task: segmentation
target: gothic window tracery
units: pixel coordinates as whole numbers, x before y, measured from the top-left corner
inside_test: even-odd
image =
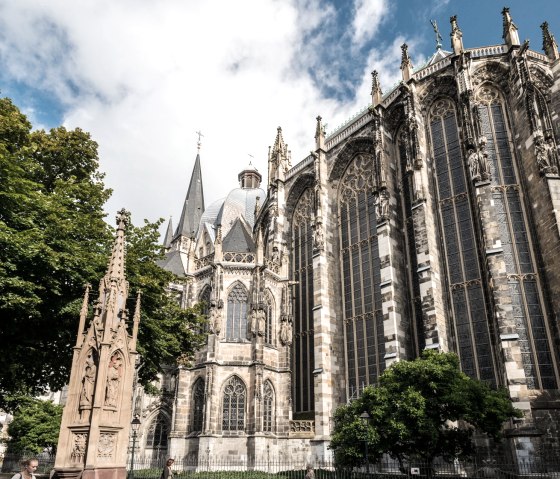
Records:
[[[375,383],[385,366],[383,357],[385,353],[381,291],[379,285],[381,281],[376,218],[376,197],[373,192],[374,187],[373,174],[374,170],[373,155],[362,153],[356,155],[346,170],[339,186],[338,199],[340,230],[341,264],[344,322],[344,335],[349,394],[353,396],[365,385]]]
[[[443,247],[445,252],[447,284],[449,288],[450,306],[455,333],[457,350],[463,371],[470,376],[496,384],[497,379],[492,348],[484,289],[477,248],[477,238],[473,222],[472,211],[468,189],[466,166],[462,156],[454,104],[448,99],[442,97],[433,104],[430,114],[430,128],[435,168]]]
[[[202,378],[198,378],[194,384],[193,389],[193,397],[192,420],[192,432],[202,432],[203,428],[204,397],[204,381]]]
[[[557,383],[550,346],[550,333],[547,328],[542,296],[542,285],[537,271],[525,209],[513,154],[504,103],[498,91],[490,85],[483,85],[476,93],[475,97],[481,124],[482,133],[487,139],[486,149],[492,173],[492,194],[496,211],[513,306],[514,315],[528,388],[533,389],[545,388],[554,389]]]
[[[226,341],[235,341],[244,340],[248,338],[247,325],[248,295],[247,289],[240,283],[238,281],[233,287],[228,295],[227,308]]]
[[[313,231],[312,226],[313,214],[313,190],[309,187],[301,195],[294,210],[292,222],[291,279],[295,282],[294,291],[294,319],[292,357],[293,379],[294,383],[293,394],[294,415],[314,411],[314,393],[313,386],[314,352],[313,317],[313,266],[312,262],[313,248]]]
[[[237,376],[233,376],[228,382],[224,389],[222,415],[222,431],[245,431],[245,414],[246,392],[246,388],[243,382]]]
[[[263,432],[274,432],[274,391],[272,385],[270,381],[266,381],[264,385],[263,396]]]
[[[161,410],[150,424],[147,432],[146,441],[146,447],[156,449],[166,449],[168,444],[169,424],[169,419]]]

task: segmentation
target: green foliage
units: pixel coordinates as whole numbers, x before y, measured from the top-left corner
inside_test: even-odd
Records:
[[[103,174],[98,171],[99,163],[96,143],[89,134],[79,129],[68,131],[63,126],[49,131],[31,131],[31,124],[8,98],[0,99],[0,318],[0,407],[7,407],[7,395],[39,395],[48,389],[58,390],[68,381],[73,347],[75,343],[84,284],[96,285],[105,273],[114,231],[105,221],[103,207],[112,192],[103,184]],[[163,254],[157,231],[159,223],[146,223],[141,227],[130,226],[127,232],[127,275],[132,296],[139,290],[143,292],[141,321],[138,348],[142,356],[141,380],[145,383],[154,378],[163,365],[185,360],[203,338],[195,333],[202,319],[197,309],[181,310],[166,290],[168,283],[180,281],[155,263]]]
[[[335,426],[331,444],[338,464],[353,467],[364,463],[365,440],[367,436],[368,454],[371,463],[386,453],[402,462],[406,460],[418,460],[430,465],[437,456],[450,460],[457,457],[467,456],[473,452],[472,436],[475,430],[485,433],[495,439],[499,439],[502,425],[509,418],[522,416],[521,412],[514,408],[505,389],[493,390],[485,383],[472,379],[460,371],[458,358],[455,354],[425,351],[422,357],[413,361],[401,361],[394,364],[381,375],[378,386],[365,388],[362,396],[350,404],[339,407],[335,413]],[[365,410],[370,416],[367,426],[358,418]]]
[[[12,402],[17,403],[13,419],[9,426],[9,431],[10,439],[8,443],[7,454],[15,454],[24,452],[37,454],[42,452],[47,448],[54,454],[56,450],[62,415],[62,406],[56,405],[51,401],[44,401],[27,397],[19,397],[15,398],[11,398]]]

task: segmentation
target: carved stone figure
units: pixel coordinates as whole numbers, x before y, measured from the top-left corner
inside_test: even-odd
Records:
[[[290,322],[286,319],[281,322],[280,331],[280,339],[283,345],[287,345],[287,346],[291,345],[292,341],[292,326]]]
[[[85,456],[87,439],[87,434],[74,434],[73,439],[72,450],[71,455],[71,459],[76,462],[82,462]]]
[[[266,314],[264,310],[263,309],[259,309],[256,313],[257,327],[257,334],[261,336],[264,336],[266,328]]]
[[[97,370],[97,367],[95,359],[95,354],[94,350],[91,350],[88,355],[86,361],[84,373],[82,380],[82,386],[79,399],[79,409],[80,413],[84,410],[91,409],[93,400],[94,388]]]
[[[111,357],[107,373],[107,382],[105,400],[105,406],[112,407],[117,407],[117,400],[120,382],[122,375],[122,359],[117,351]]]
[[[476,182],[483,181],[488,181],[491,177],[488,158],[485,148],[487,141],[483,135],[479,140],[478,148],[471,147],[468,151],[468,162],[472,181]]]
[[[540,131],[535,135],[535,149],[538,167],[541,174],[558,174],[558,155],[554,140],[551,135],[548,136],[545,143],[544,137]]]
[[[389,207],[389,201],[388,194],[384,191],[380,193],[376,193],[375,200],[375,208],[376,212],[377,222],[380,223],[388,219]]]
[[[249,315],[248,319],[250,330],[250,331],[254,337],[258,334],[257,313],[256,309],[252,309]]]
[[[315,226],[314,237],[314,245],[315,249],[320,250],[324,249],[324,242],[325,242],[324,238],[323,227],[321,223],[317,223]]]
[[[209,320],[208,318],[210,332],[216,335],[219,335],[221,331],[222,321],[222,316],[220,310],[214,303],[209,312]]]

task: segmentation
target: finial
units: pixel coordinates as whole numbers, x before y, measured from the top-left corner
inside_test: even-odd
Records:
[[[89,296],[89,292],[91,288],[91,284],[87,283],[85,285],[85,291],[82,306],[80,313],[79,325],[76,346],[77,347],[81,346],[81,342],[83,341],[83,337],[82,337],[88,312]]]
[[[123,208],[117,212],[116,221],[117,226],[117,230],[124,230],[128,226],[130,219],[130,212]]]
[[[436,38],[436,49],[439,50],[442,48],[442,40],[443,40],[438,27],[436,20],[430,20],[430,22],[433,28]]]
[[[510,48],[513,46],[519,46],[520,43],[517,26],[513,22],[508,7],[504,7],[502,11],[503,21],[503,33],[502,37]]]
[[[141,290],[138,290],[135,308],[133,319],[133,324],[132,339],[130,349],[134,351],[136,348],[136,344],[139,326],[140,321],[141,301],[141,297],[142,293]]]
[[[401,65],[402,77],[404,82],[408,82],[412,76],[413,71],[413,67],[408,52],[408,46],[405,42],[401,47],[402,53]]]
[[[316,146],[316,150],[323,149],[324,149],[325,143],[324,145],[325,137],[325,129],[322,123],[322,117],[317,115],[316,120],[316,130],[315,134]]]
[[[372,106],[375,107],[382,103],[382,92],[379,79],[378,72],[375,70],[371,72],[372,78],[372,89],[371,93],[372,97]]]
[[[201,137],[205,136],[201,133],[201,131],[200,130],[195,133],[198,135],[197,146],[197,152],[200,152],[201,144]]]
[[[549,29],[549,24],[545,20],[541,25],[543,36],[543,49],[548,58],[552,61],[556,61],[559,57],[558,46],[553,35],[551,33]]]

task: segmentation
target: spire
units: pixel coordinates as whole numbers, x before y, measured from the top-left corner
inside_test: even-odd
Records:
[[[124,209],[117,212],[116,221],[117,227],[115,243],[114,243],[106,277],[110,280],[125,280],[125,234],[125,230],[129,223],[130,219],[130,213]]]
[[[408,46],[405,42],[401,47],[402,53],[401,62],[401,66],[402,78],[404,82],[408,82],[411,78],[413,73],[413,66],[410,57],[408,53]]]
[[[200,153],[197,154],[191,177],[189,186],[181,215],[174,238],[181,236],[189,238],[194,237],[197,231],[201,217],[204,211],[204,201],[202,180],[200,158]]]
[[[518,30],[516,26],[513,21],[509,12],[509,8],[504,7],[502,11],[503,21],[503,33],[502,37],[506,43],[509,48],[520,45]]]
[[[172,218],[170,217],[169,219],[167,228],[166,233],[164,239],[163,245],[166,249],[170,248],[173,235]]]
[[[558,60],[560,56],[559,55],[558,46],[556,42],[554,37],[549,30],[548,22],[544,21],[541,25],[542,32],[543,36],[543,49],[548,58],[552,61]]]
[[[88,311],[89,293],[91,286],[89,283],[85,285],[85,290],[84,297],[80,314],[79,325],[77,339],[76,343],[76,347],[80,347],[82,342],[83,338],[84,329]]]
[[[383,95],[380,84],[378,73],[376,70],[371,72],[372,78],[372,88],[371,92],[372,98],[372,106],[375,107],[381,104]]]
[[[317,115],[316,120],[316,133],[315,131],[316,148],[317,150],[322,149],[324,149],[325,135],[325,131],[324,127],[322,123],[322,117]]]
[[[141,302],[141,291],[138,291],[135,309],[133,319],[133,327],[132,338],[130,346],[130,349],[134,351],[136,348],[136,344],[140,320]]]
[[[279,126],[277,129],[277,133],[273,148],[272,149],[272,155],[277,155],[279,154],[283,156],[286,156],[287,152],[287,147],[283,139],[282,132],[282,128]]]
[[[450,32],[451,39],[451,43],[454,55],[460,55],[463,51],[462,32],[459,27],[457,21],[457,16],[455,15],[450,17],[451,29],[451,34]]]

